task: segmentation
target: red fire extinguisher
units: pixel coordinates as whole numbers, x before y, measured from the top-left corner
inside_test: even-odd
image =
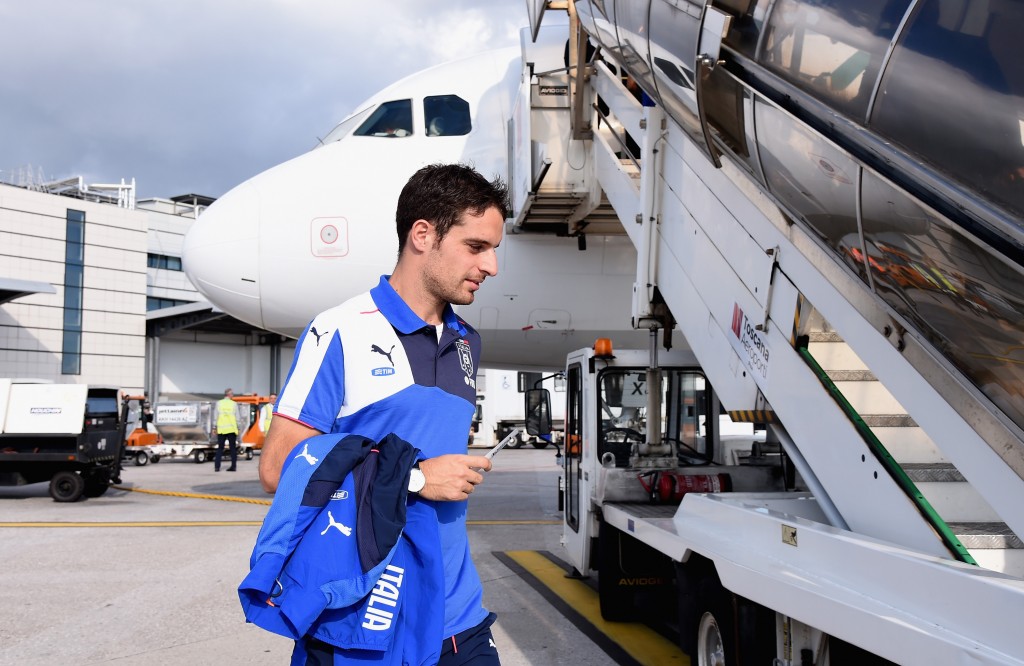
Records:
[[[652,503],[679,503],[687,492],[726,492],[731,490],[731,480],[728,474],[684,474],[667,470],[658,470],[638,475],[638,479],[648,493]]]

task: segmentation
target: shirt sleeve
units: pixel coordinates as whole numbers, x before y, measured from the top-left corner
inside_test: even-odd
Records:
[[[345,379],[344,356],[340,335],[336,327],[321,315],[314,319],[299,340],[294,359],[284,386],[280,393],[276,413],[325,433],[331,432],[345,398]]]

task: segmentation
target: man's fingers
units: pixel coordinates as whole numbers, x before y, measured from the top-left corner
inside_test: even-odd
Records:
[[[472,469],[476,469],[485,471],[489,471],[492,467],[492,461],[484,456],[467,456],[468,459],[467,466]]]

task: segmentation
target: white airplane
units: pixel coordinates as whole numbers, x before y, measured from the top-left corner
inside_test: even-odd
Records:
[[[429,163],[468,162],[486,176],[508,180],[509,122],[523,73],[521,48],[510,48],[477,55],[422,71],[383,89],[333,129],[318,147],[252,178],[228,192],[203,213],[187,235],[184,248],[184,267],[191,281],[206,298],[238,319],[290,337],[299,337],[315,314],[366,290],[392,269],[398,256],[394,212],[399,192],[413,172]],[[619,235],[589,236],[583,244],[578,238],[508,233],[498,250],[499,274],[486,281],[472,305],[459,307],[459,314],[484,335],[484,366],[560,368],[568,351],[590,345],[598,337],[611,337],[617,346],[646,346],[648,334],[631,329],[630,309],[636,257],[632,244],[619,228]],[[531,54],[562,67],[566,35],[565,28],[542,32],[534,45],[527,30],[522,38]]]

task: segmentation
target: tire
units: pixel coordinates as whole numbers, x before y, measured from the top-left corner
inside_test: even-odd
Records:
[[[109,472],[100,472],[85,478],[85,482],[84,495],[89,498],[94,498],[99,497],[106,493],[110,485],[110,477]]]
[[[156,464],[160,462],[161,456],[157,454],[155,454],[151,456],[150,461],[151,463]]]
[[[775,614],[768,609],[725,589],[721,584],[716,573],[711,568],[696,581],[695,613],[689,614],[691,643],[683,646],[685,651],[689,650],[691,662],[694,666],[738,666],[742,664],[771,664],[776,655],[775,644]],[[681,623],[685,623],[686,614],[681,611],[680,617]]]
[[[696,662],[697,666],[725,666],[729,662],[726,657],[725,641],[722,628],[718,623],[718,618],[712,611],[706,611],[700,619],[698,624],[696,645],[697,655]]]
[[[245,459],[248,460],[252,460],[254,457],[254,453],[253,449],[250,448],[245,450]]]
[[[82,498],[85,489],[86,483],[84,478],[76,472],[69,470],[61,470],[51,478],[49,486],[49,493],[54,500],[58,502],[75,502]]]
[[[204,463],[207,459],[207,452],[204,450],[197,450],[193,452],[193,456],[195,463],[199,464]]]
[[[697,582],[695,626],[691,625],[690,631],[694,632],[693,647],[691,662],[694,666],[737,666],[737,657],[734,644],[735,626],[731,601],[732,595],[722,587],[713,569]]]
[[[147,465],[150,461],[150,457],[149,453],[145,451],[141,451],[136,454],[134,460],[134,464],[137,466],[143,466]]]

